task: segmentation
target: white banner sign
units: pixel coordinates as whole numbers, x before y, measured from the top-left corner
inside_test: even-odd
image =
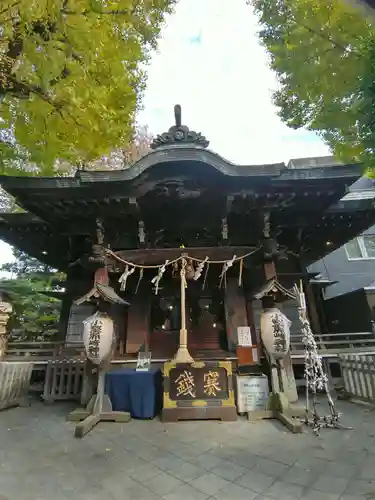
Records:
[[[252,345],[252,338],[251,331],[250,327],[247,326],[237,327],[238,345],[238,346],[245,347],[251,347]]]

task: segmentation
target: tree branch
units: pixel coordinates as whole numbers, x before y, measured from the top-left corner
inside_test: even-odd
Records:
[[[17,6],[18,4],[19,6],[19,2],[18,0],[13,4],[8,6],[1,10],[0,11],[0,15],[4,14],[11,9]]]
[[[93,10],[86,10],[81,12],[77,12],[65,9],[61,9],[60,13],[67,15],[86,15],[91,13],[99,15],[131,15],[135,12],[131,11],[123,10],[118,10],[97,12]]]
[[[82,12],[77,12],[63,8],[59,11],[63,14],[70,15],[86,15],[91,13],[99,15],[126,15],[133,16],[136,12],[136,5],[134,8],[129,11],[130,10],[122,10],[100,11],[96,11],[92,9],[88,9]]]
[[[58,103],[49,97],[43,92],[41,88],[37,87],[38,86],[29,85],[23,82],[19,82],[15,77],[8,75],[5,77],[12,82],[16,88],[17,87],[26,94],[30,93],[34,94],[52,106],[58,111],[63,107],[63,103]]]
[[[333,39],[328,35],[321,31],[318,31],[309,26],[304,24],[305,23],[301,23],[301,26],[310,32],[318,36],[323,39],[323,40],[328,41],[333,44],[335,48],[339,49],[343,52],[347,52],[347,47],[338,42]],[[355,51],[354,54],[358,55]]]

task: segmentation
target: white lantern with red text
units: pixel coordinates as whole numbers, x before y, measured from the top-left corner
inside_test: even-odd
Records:
[[[260,325],[262,342],[268,354],[276,358],[281,358],[285,357],[289,350],[290,346],[290,330],[291,322],[276,306],[263,311],[260,318]]]
[[[99,364],[110,357],[114,338],[114,325],[112,319],[105,313],[97,312],[85,320],[84,319],[83,340],[87,357],[93,364]]]

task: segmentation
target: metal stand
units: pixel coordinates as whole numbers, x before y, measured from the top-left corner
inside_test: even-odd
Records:
[[[75,428],[74,436],[80,438],[84,437],[87,433],[101,421],[111,421],[124,423],[130,421],[131,417],[129,413],[113,411],[109,397],[104,393],[105,389],[105,376],[107,369],[103,366],[99,366],[98,382],[96,395],[92,396],[90,401],[85,409],[76,409],[67,416],[69,421],[79,422]]]

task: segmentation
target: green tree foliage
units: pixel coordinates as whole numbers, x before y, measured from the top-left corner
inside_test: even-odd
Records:
[[[15,170],[28,173],[40,170],[45,174],[52,173],[58,159],[73,164],[78,160],[89,161],[107,154],[112,150],[128,144],[132,138],[134,119],[145,84],[145,65],[156,42],[166,14],[170,13],[176,0],[1,0],[0,5],[0,127],[0,172],[11,173]]]
[[[342,0],[251,0],[261,24],[260,38],[269,53],[271,68],[276,72],[280,86],[274,94],[274,102],[279,108],[279,115],[288,126],[297,129],[303,127],[319,133],[331,148],[335,155],[345,161],[362,161],[368,167],[374,167],[375,134],[375,28],[371,27],[361,11]]]
[[[52,339],[57,331],[60,311],[61,300],[39,293],[43,291],[56,291],[60,289],[59,284],[64,276],[21,251],[14,249],[15,261],[2,266],[1,270],[12,274],[9,278],[0,280],[0,288],[9,294],[13,307],[13,312],[9,324],[10,331],[16,331],[23,339]]]

